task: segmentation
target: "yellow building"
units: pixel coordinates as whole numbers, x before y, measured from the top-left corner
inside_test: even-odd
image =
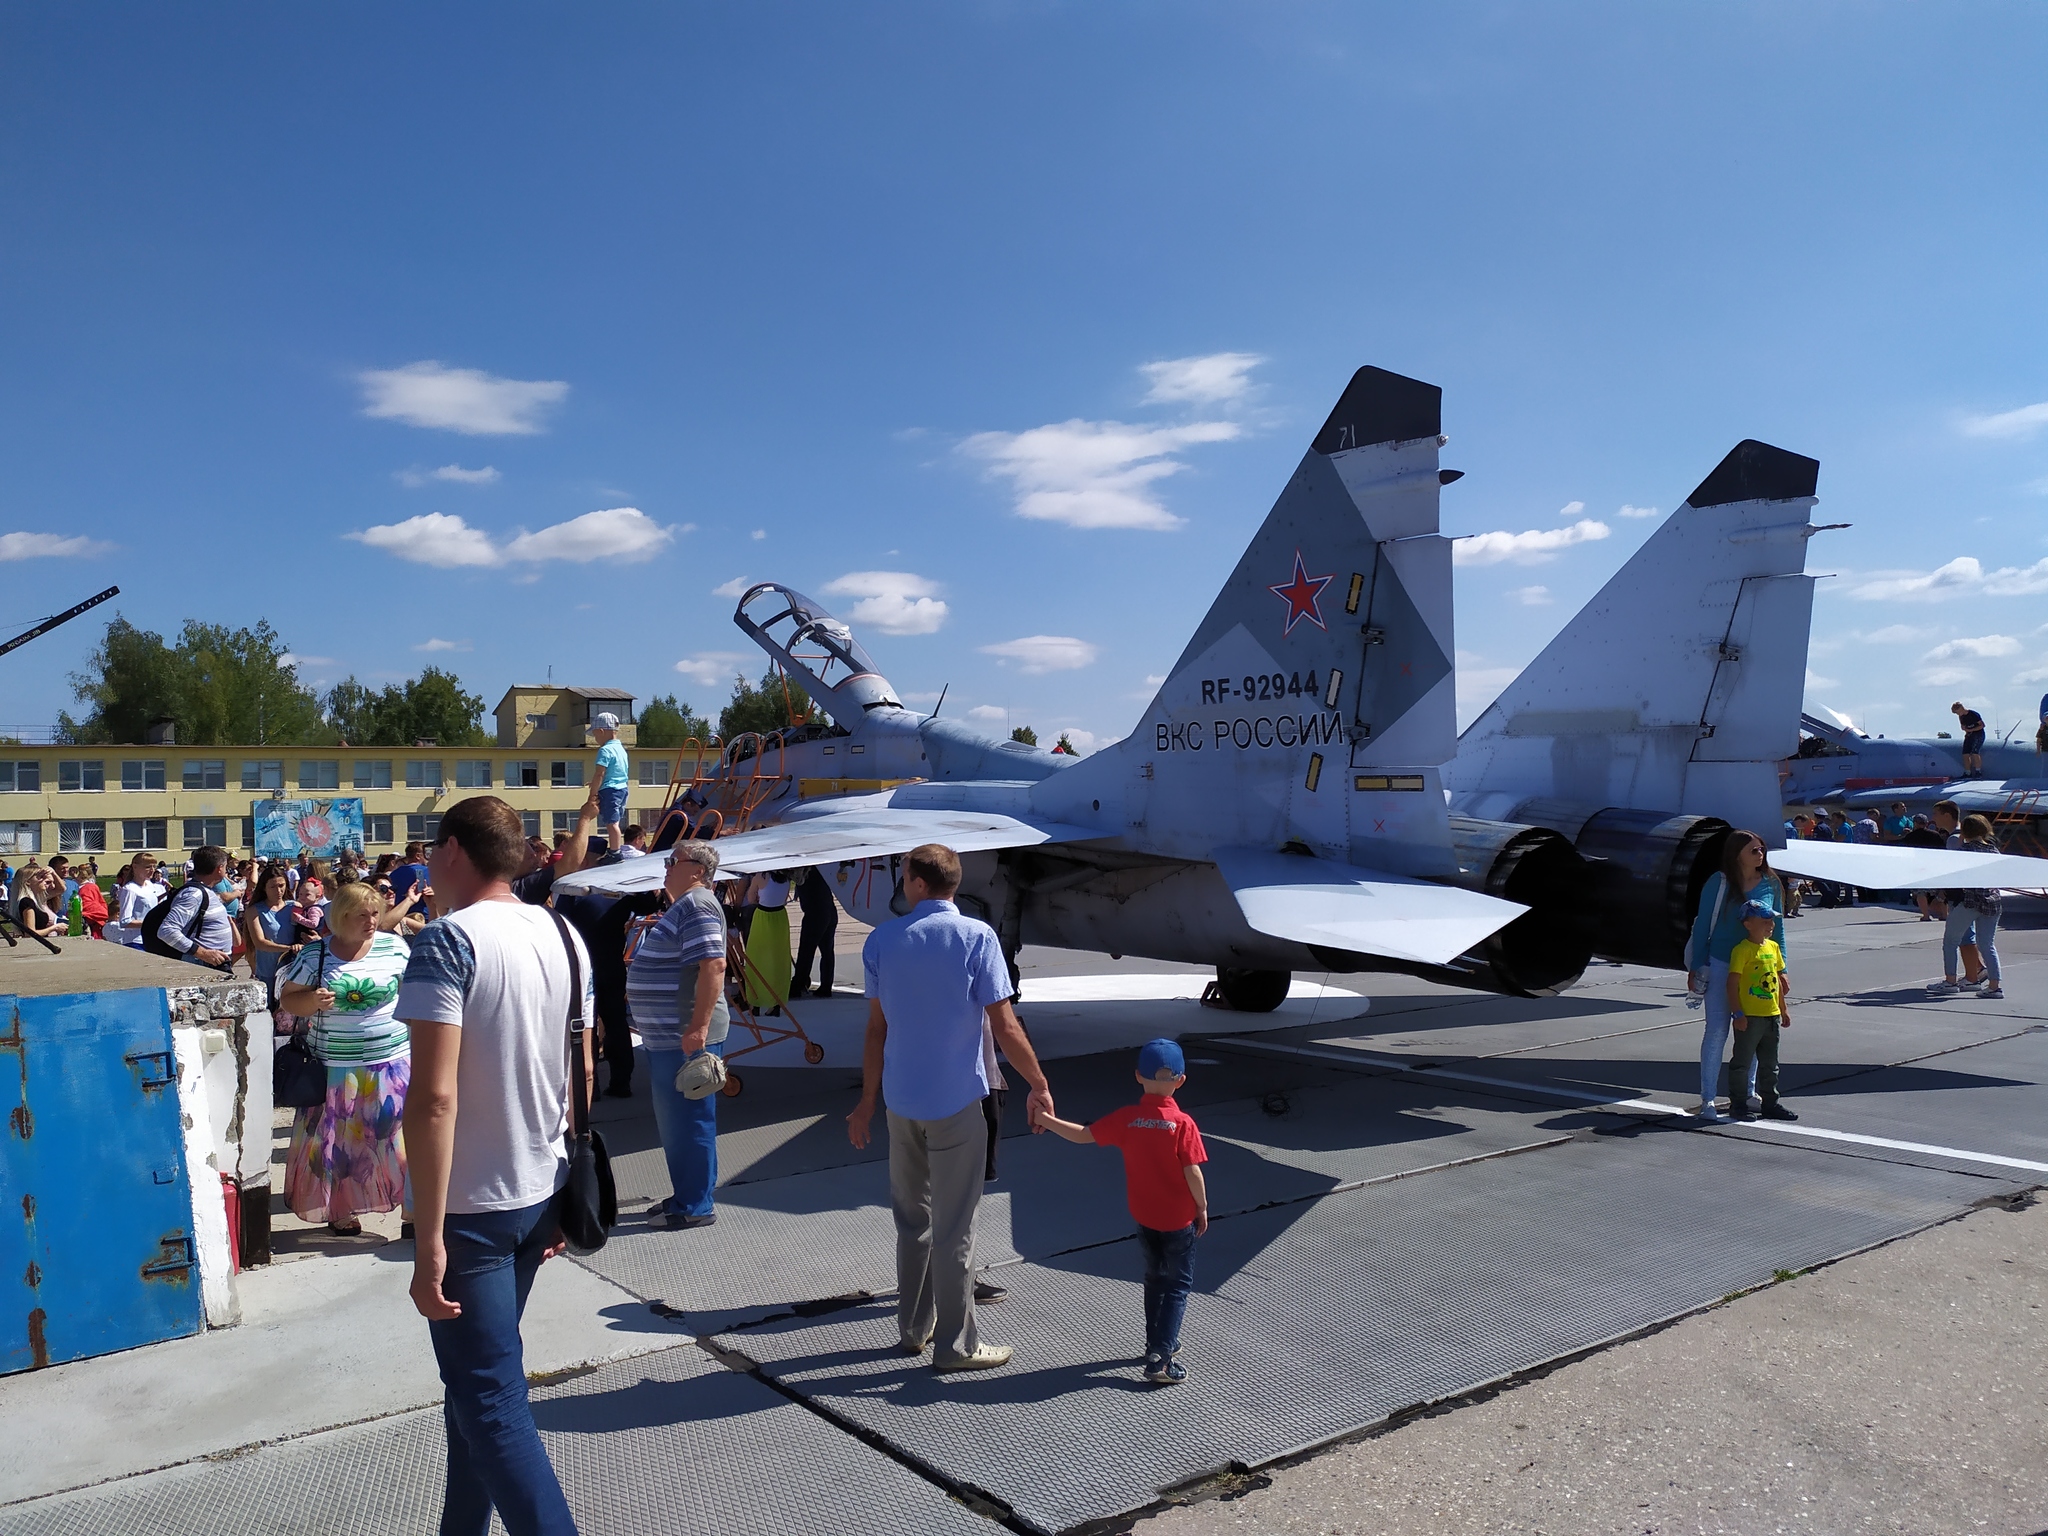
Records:
[[[456,800],[478,791],[497,794],[522,813],[529,833],[545,836],[572,828],[594,766],[595,745],[533,745],[533,732],[515,749],[485,747],[89,746],[0,745],[0,855],[96,854],[109,873],[125,853],[145,850],[175,853],[210,843],[253,853],[252,803],[263,799],[357,797],[362,800],[367,852],[402,851],[405,842],[434,838],[441,813]],[[651,815],[666,801],[674,751],[631,751],[628,821]],[[632,698],[568,689],[553,692],[598,701]]]
[[[609,711],[620,719],[619,740],[628,747],[635,745],[637,730],[633,710],[634,696],[621,690],[545,685],[514,685],[496,707],[498,745],[504,748],[579,748],[597,745],[591,734],[595,715]]]

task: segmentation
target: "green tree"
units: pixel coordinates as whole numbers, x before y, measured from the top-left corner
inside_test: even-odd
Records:
[[[680,701],[672,694],[651,700],[643,706],[638,717],[637,744],[643,748],[671,749],[680,747],[693,737],[700,743],[708,743],[713,733],[709,722],[696,714],[690,704]]]
[[[1038,741],[1035,731],[1027,725],[1016,727],[1010,734],[1010,740],[1030,746],[1038,746]]]
[[[265,620],[239,630],[188,619],[175,646],[117,616],[88,660],[87,669],[70,677],[76,701],[92,706],[82,721],[61,713],[57,725],[64,740],[82,743],[141,743],[154,720],[174,719],[179,741],[196,745],[232,743],[320,744],[332,740],[315,695],[300,682],[284,642]]]
[[[429,666],[415,679],[374,691],[351,676],[330,689],[325,702],[328,721],[342,739],[356,746],[402,746],[426,739],[448,747],[487,745],[491,739],[482,728],[483,698],[464,692],[456,674]]]
[[[1062,754],[1071,756],[1078,755],[1067,733],[1062,731],[1052,751],[1057,754]]]
[[[730,700],[721,712],[718,727],[720,737],[727,742],[745,732],[767,732],[791,726],[793,714],[797,723],[826,718],[813,705],[807,694],[793,680],[787,680],[771,667],[755,685],[741,675],[736,675]]]

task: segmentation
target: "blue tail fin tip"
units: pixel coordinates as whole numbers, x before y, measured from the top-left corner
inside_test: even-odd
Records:
[[[1756,440],[1745,440],[1732,449],[1686,500],[1694,509],[1757,500],[1791,500],[1816,496],[1819,462]]]
[[[1358,368],[1311,446],[1324,455],[1366,445],[1439,436],[1441,429],[1442,388],[1371,366]]]

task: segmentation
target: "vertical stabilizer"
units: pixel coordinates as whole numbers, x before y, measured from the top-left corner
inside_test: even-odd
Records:
[[[1463,735],[1447,776],[1458,812],[1505,821],[1528,799],[1713,815],[1776,840],[1782,816],[1776,763],[1797,749],[1814,580],[1803,572],[1819,463],[1753,439],[1737,446]]]
[[[1138,846],[1179,857],[1205,857],[1214,846],[1279,848],[1292,844],[1341,860],[1414,875],[1450,872],[1447,818],[1438,771],[1456,744],[1449,544],[1438,532],[1441,389],[1369,366],[1355,374],[1131,737],[1038,788],[1033,804],[1051,815],[1119,806],[1126,837]]]

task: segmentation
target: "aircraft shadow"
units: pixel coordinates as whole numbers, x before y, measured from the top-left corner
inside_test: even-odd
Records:
[[[739,1380],[722,1371],[672,1380],[644,1377],[636,1383],[598,1392],[534,1397],[531,1406],[535,1423],[541,1431],[572,1435],[595,1435],[638,1430],[660,1429],[682,1423],[706,1423],[747,1416],[774,1405],[754,1383],[747,1391],[715,1390],[715,1384],[722,1378]]]

